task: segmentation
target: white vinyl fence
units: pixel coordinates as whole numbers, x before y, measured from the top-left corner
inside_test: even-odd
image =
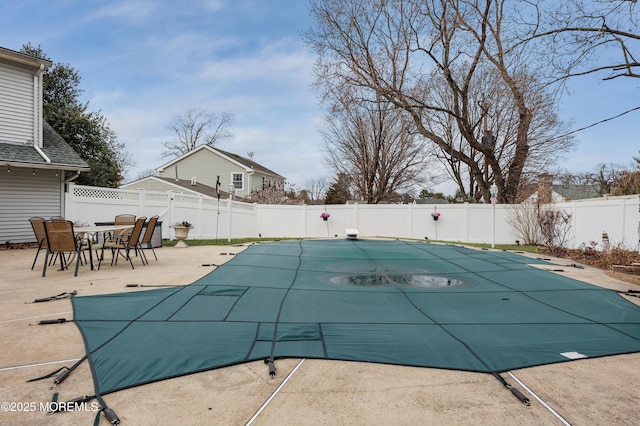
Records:
[[[65,201],[65,214],[68,219],[89,224],[113,221],[117,214],[132,214],[149,217],[158,214],[162,223],[162,237],[171,239],[175,237],[170,225],[187,220],[194,225],[189,235],[190,239],[221,239],[251,237],[274,238],[292,237],[296,238],[345,237],[345,228],[358,228],[361,237],[373,236],[441,240],[490,244],[495,237],[495,244],[513,244],[521,238],[506,220],[521,206],[514,205],[454,204],[433,205],[413,204],[373,205],[357,204],[320,206],[316,205],[273,205],[251,204],[232,201],[230,210],[229,201],[208,197],[175,192],[158,192],[90,187],[70,184]],[[612,245],[619,245],[637,250],[640,238],[640,216],[638,195],[605,199],[555,204],[554,208],[568,211],[572,216],[571,237],[567,246],[576,248],[581,242],[601,241],[602,233],[607,232]],[[321,219],[320,214],[325,211],[331,215],[327,222]],[[431,214],[436,210],[441,214],[439,220],[433,221]]]

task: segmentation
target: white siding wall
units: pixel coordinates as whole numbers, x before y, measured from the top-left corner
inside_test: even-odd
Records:
[[[34,107],[33,103],[34,95],[34,73],[30,70],[5,64],[0,62],[0,142],[7,143],[23,144],[29,141],[34,142]]]
[[[217,175],[220,175],[221,191],[228,192],[232,177],[232,173],[243,173],[244,190],[235,192],[237,195],[243,197],[249,194],[247,186],[247,174],[244,167],[237,165],[222,158],[205,149],[203,149],[185,158],[178,163],[168,167],[163,171],[159,173],[159,176],[169,178],[175,178],[176,174],[175,167],[178,167],[178,178],[189,180],[194,176],[198,182],[215,188]]]
[[[0,174],[0,245],[10,241],[15,243],[22,242],[32,242],[36,240],[28,219],[35,216],[47,218],[64,215],[63,204],[63,190],[62,173],[58,173],[59,176],[55,176],[56,170],[35,169],[35,176],[32,169],[12,167],[10,173],[3,169]]]

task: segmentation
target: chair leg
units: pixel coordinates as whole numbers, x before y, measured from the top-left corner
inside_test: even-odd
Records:
[[[38,247],[38,249],[34,259],[31,269],[32,270],[34,269],[39,253],[42,247],[40,244]]]
[[[45,262],[44,263],[42,277],[45,277],[46,273],[46,270],[48,262],[49,252],[48,247],[45,258]]]
[[[129,261],[131,265],[132,269],[135,269],[131,258],[130,255],[130,248],[126,248],[125,250],[126,254],[126,257]]]
[[[70,258],[70,256],[69,254],[69,258],[66,258],[64,254],[64,252],[60,252],[59,254],[61,265],[61,269],[59,270],[63,271],[66,269],[67,269],[68,262]]]
[[[142,247],[142,245],[138,244],[137,249],[138,252],[139,250],[141,260],[142,260],[143,265],[148,265],[148,261],[144,252],[144,250]]]
[[[150,242],[149,244],[148,242],[146,249],[150,249],[152,252],[156,261],[158,260],[153,247]],[[141,246],[140,249],[140,250],[143,254],[145,250],[145,248]],[[147,265],[149,263],[145,253],[145,260],[147,261]]]
[[[82,251],[82,246],[80,246],[77,252],[76,265],[74,276],[77,276],[78,274],[79,267],[81,260],[81,251],[83,255],[85,253],[83,252]],[[85,264],[86,262],[86,256],[85,258]]]
[[[101,266],[101,263],[103,259],[104,255],[104,244],[101,250],[101,253],[99,257],[98,263],[98,267],[97,269],[99,270]],[[96,255],[98,258],[97,252]]]

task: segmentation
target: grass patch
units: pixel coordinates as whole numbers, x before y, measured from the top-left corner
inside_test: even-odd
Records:
[[[221,239],[205,239],[201,240],[195,239],[191,240],[191,239],[184,241],[189,246],[224,246],[241,244],[253,242],[266,242],[286,240],[295,240],[298,238],[276,238],[272,239],[254,238],[233,238],[230,243],[225,237]],[[171,247],[176,246],[177,240],[162,240],[162,247]]]
[[[259,238],[242,238],[232,239],[230,243],[225,238],[220,239],[186,240],[187,246],[224,246],[241,244],[255,242],[265,242],[291,240],[297,240],[300,238],[275,238],[271,239]],[[503,244],[496,244],[494,249],[501,250],[506,250],[538,253],[538,246],[513,245]],[[471,243],[436,240],[430,240],[427,242],[433,242],[449,244],[455,244],[483,248],[490,248],[491,244]],[[162,245],[165,247],[172,247],[176,245],[177,240],[163,240]]]

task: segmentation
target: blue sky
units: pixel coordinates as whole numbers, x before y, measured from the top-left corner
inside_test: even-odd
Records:
[[[28,42],[40,46],[54,62],[68,63],[81,73],[84,99],[90,101],[90,110],[100,110],[137,164],[126,176],[134,179],[141,170],[157,168],[171,159],[161,157],[162,142],[174,137],[167,127],[173,116],[193,107],[204,108],[212,112],[227,112],[235,115],[231,130],[235,137],[222,143],[220,148],[243,155],[254,151],[256,161],[284,176],[299,188],[311,179],[332,174],[325,164],[318,131],[324,123],[318,95],[311,86],[314,57],[299,36],[309,25],[307,2],[302,0],[195,0],[184,2],[163,0],[97,1],[75,0],[24,0],[4,3],[0,17],[0,46],[16,50]],[[639,129],[640,110],[626,116],[577,134],[578,146],[561,165],[573,171],[588,171],[601,162],[628,164],[640,148]],[[577,129],[640,104],[639,81],[630,79],[601,83],[592,78],[584,78],[571,84],[572,94],[562,103],[561,114],[563,119],[574,121]],[[452,186],[442,185],[438,188],[452,194]]]

